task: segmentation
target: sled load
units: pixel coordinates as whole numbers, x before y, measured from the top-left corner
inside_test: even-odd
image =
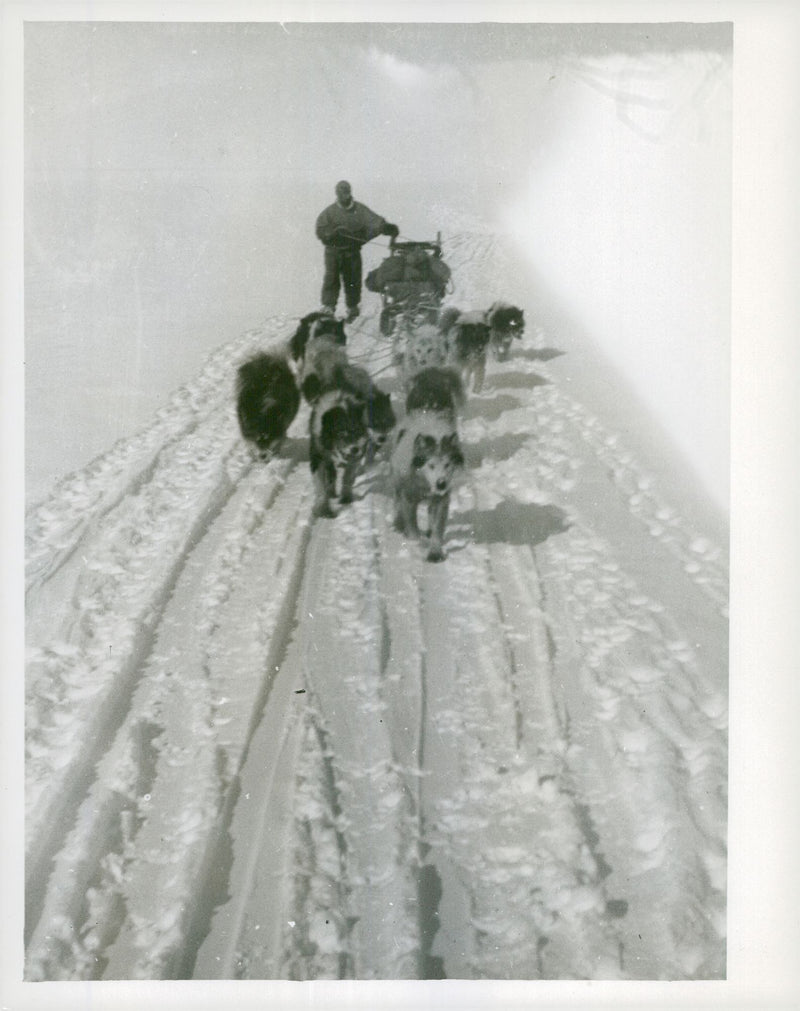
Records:
[[[383,335],[388,336],[392,334],[397,317],[401,315],[412,316],[420,322],[435,323],[452,272],[441,257],[440,232],[435,241],[396,241],[393,237],[390,243],[390,255],[365,277],[365,285],[368,290],[381,294],[383,306],[380,317],[380,330]]]

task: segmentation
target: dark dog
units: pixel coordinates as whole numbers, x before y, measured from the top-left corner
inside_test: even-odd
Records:
[[[420,503],[427,503],[429,535],[428,561],[437,562],[445,559],[444,536],[448,518],[452,482],[456,472],[465,465],[456,425],[457,410],[461,395],[460,377],[448,369],[431,368],[423,370],[414,377],[407,395],[407,415],[397,430],[390,462],[395,502],[395,528],[402,533],[419,538],[418,512]]]
[[[314,512],[316,516],[332,517],[337,515],[342,505],[352,502],[354,481],[366,455],[369,435],[364,416],[364,402],[340,390],[329,390],[319,395],[313,406],[310,421],[310,466],[315,485],[315,497]]]
[[[457,411],[464,403],[465,399],[462,381],[456,369],[445,367],[431,367],[420,371],[413,379],[408,391],[405,404],[407,413],[418,412],[430,412],[442,415],[455,427],[457,419]]]
[[[261,457],[265,459],[278,449],[298,411],[300,403],[300,393],[290,365],[284,357],[276,354],[261,353],[239,367],[237,375],[237,414],[242,436],[256,447]]]
[[[293,360],[299,364],[303,363],[309,342],[317,338],[326,338],[330,343],[341,346],[346,345],[346,334],[343,321],[335,318],[330,312],[315,311],[303,317],[289,342],[289,350]]]
[[[389,394],[385,392],[372,383],[367,394],[361,398],[364,405],[364,416],[369,434],[370,443],[368,455],[371,459],[382,448],[396,424],[396,419]]]
[[[486,313],[486,321],[490,327],[491,335],[490,341],[494,354],[499,361],[508,360],[513,340],[522,338],[525,329],[524,312],[518,307],[502,301],[497,301],[490,306]]]

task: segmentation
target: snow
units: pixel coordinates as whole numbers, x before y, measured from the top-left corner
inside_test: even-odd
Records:
[[[312,520],[304,406],[279,457],[257,463],[238,434],[232,392],[237,364],[252,351],[282,347],[293,330],[290,318],[271,317],[216,350],[145,427],[55,485],[27,516],[28,673],[26,691],[27,979],[664,979],[717,979],[725,977],[727,586],[724,545],[671,499],[654,459],[645,465],[572,384],[571,354],[559,354],[559,337],[531,314],[525,340],[508,363],[491,362],[484,392],[469,399],[460,422],[468,467],[453,496],[445,563],[434,564],[393,529],[385,458],[360,477],[356,501],[333,520]],[[491,303],[514,250],[482,225],[439,205],[437,219],[456,282],[453,302]],[[400,406],[399,383],[378,332],[376,299],[350,329],[349,354],[376,374]]]

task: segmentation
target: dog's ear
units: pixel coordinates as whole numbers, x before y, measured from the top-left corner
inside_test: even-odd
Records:
[[[457,433],[453,433],[443,437],[441,444],[442,450],[452,461],[455,467],[464,467],[465,463],[463,454]]]
[[[435,451],[436,447],[436,440],[431,436],[418,433],[415,438],[413,449],[413,455],[411,463],[412,467],[416,469],[421,468]]]

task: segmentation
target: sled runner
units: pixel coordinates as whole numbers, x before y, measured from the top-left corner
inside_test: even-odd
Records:
[[[441,258],[441,243],[439,232],[435,241],[398,241],[392,238],[390,242],[390,256],[366,276],[365,283],[366,289],[382,294],[382,309],[380,317],[380,331],[385,336],[392,335],[398,316],[411,317],[422,323],[436,323],[441,302],[445,294],[451,274],[450,268]]]

